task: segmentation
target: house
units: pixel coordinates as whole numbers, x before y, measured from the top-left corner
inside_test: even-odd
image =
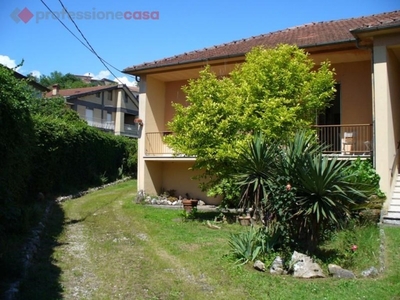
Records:
[[[307,24],[194,51],[126,68],[123,72],[137,76],[139,83],[139,96],[140,116],[144,123],[139,141],[138,168],[138,189],[151,194],[159,194],[162,190],[175,189],[178,193],[183,195],[187,192],[212,204],[218,203],[217,199],[207,198],[205,193],[198,190],[197,183],[189,179],[196,174],[188,170],[194,162],[194,157],[173,156],[172,151],[163,142],[163,136],[168,133],[167,122],[171,120],[174,114],[171,102],[185,103],[185,96],[181,89],[189,79],[198,77],[200,70],[207,64],[218,75],[226,75],[238,64],[244,62],[244,55],[256,46],[273,47],[280,43],[295,44],[310,53],[310,57],[318,64],[328,59],[336,70],[337,92],[333,106],[326,112],[325,117],[319,117],[317,126],[320,139],[332,145],[328,152],[345,158],[352,158],[360,156],[372,156],[375,168],[381,179],[381,189],[390,197],[395,189],[398,172],[398,149],[400,135],[400,10],[375,15]],[[398,203],[400,209],[400,197]]]
[[[131,137],[138,137],[138,124],[134,122],[138,115],[138,100],[127,86],[122,84],[114,84],[112,85],[106,85],[82,88],[64,89],[59,89],[59,85],[53,85],[52,90],[47,93],[45,97],[52,97],[59,96],[63,97],[70,108],[76,111],[82,119],[86,120],[90,126],[96,127],[102,130],[112,132],[116,135],[121,135]]]
[[[50,91],[50,89],[40,84],[33,79],[23,75],[14,70],[13,69],[14,76],[15,78],[25,80],[27,81],[28,85],[32,87],[35,93],[38,98],[42,98],[43,94]]]

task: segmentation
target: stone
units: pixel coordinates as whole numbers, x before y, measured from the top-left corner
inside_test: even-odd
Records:
[[[265,272],[265,264],[259,260],[256,260],[253,266],[254,268],[255,269],[259,271]]]
[[[279,256],[278,255],[272,263],[270,269],[270,274],[275,275],[283,275],[285,272],[282,258]]]
[[[347,278],[352,279],[356,278],[353,272],[349,270],[343,268],[337,265],[333,264],[329,264],[328,267],[329,272],[333,277],[338,278]]]
[[[136,203],[142,203],[145,199],[145,194],[143,190],[139,190],[136,197]]]
[[[156,198],[152,198],[154,199],[151,199],[151,204],[155,205],[156,203],[157,205],[158,200]]]
[[[293,271],[293,276],[299,278],[303,278],[307,279],[312,278],[325,278],[325,276],[320,266],[316,263],[308,256],[304,254],[294,251],[294,252],[291,259],[291,263]]]
[[[379,273],[378,270],[374,267],[373,266],[368,269],[361,272],[361,275],[364,277],[374,277],[378,276]]]

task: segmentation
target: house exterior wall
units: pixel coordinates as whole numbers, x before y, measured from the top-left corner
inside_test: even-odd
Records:
[[[372,124],[372,98],[371,75],[371,61],[360,61],[362,62],[357,62],[334,64],[333,67],[336,73],[335,80],[340,83],[341,115],[341,124]]]
[[[185,197],[187,192],[191,198],[199,199],[204,201],[208,204],[219,204],[221,199],[215,198],[207,197],[207,194],[199,189],[199,181],[192,179],[194,175],[195,176],[201,175],[201,171],[197,170],[196,171],[190,170],[194,163],[195,162],[162,162],[162,187],[164,190],[168,190],[172,189],[176,190],[176,195],[179,196]]]
[[[173,118],[174,114],[173,102],[187,105],[186,98],[182,88],[189,81],[181,80],[164,82],[151,76],[142,77],[140,85],[140,116],[145,119],[142,138],[139,139],[138,185],[138,190],[143,190],[150,194],[157,194],[164,190],[174,189],[179,194],[191,193],[195,197],[200,198],[211,204],[217,204],[220,199],[210,198],[197,187],[199,182],[191,179],[196,174],[188,169],[194,162],[167,162],[167,157],[164,162],[143,160],[143,169],[140,162],[145,155],[145,141],[146,133],[151,132],[168,131],[167,123]],[[341,84],[341,102],[342,124],[372,124],[371,60],[360,60],[362,61],[336,63],[332,65],[336,73],[335,79]]]
[[[174,109],[171,104],[172,102],[181,104],[185,106],[187,105],[185,93],[182,91],[182,87],[186,85],[188,81],[184,80],[179,80],[181,81],[166,82],[165,104],[165,120],[166,120],[165,124],[167,124],[167,122],[171,121],[174,115],[175,114]]]

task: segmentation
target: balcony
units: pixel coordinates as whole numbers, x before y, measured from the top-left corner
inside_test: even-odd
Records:
[[[332,156],[339,156],[343,158],[371,157],[372,153],[372,124],[350,124],[348,125],[314,125],[313,128],[315,128],[319,142],[327,146],[323,153]],[[167,131],[163,132],[150,132],[146,134],[145,149],[145,156],[156,156],[171,157],[175,155],[174,151],[164,143],[164,137],[173,133]],[[182,157],[185,155],[178,155],[178,157]]]
[[[175,152],[164,143],[164,137],[170,134],[172,134],[172,132],[165,131],[163,132],[149,132],[146,134],[145,149],[145,155],[148,156],[173,156]]]
[[[319,142],[327,146],[323,154],[332,155],[337,155],[343,157],[371,157],[373,149],[372,144],[372,124],[348,124],[346,125],[316,125],[312,127],[316,129]]]
[[[114,131],[115,127],[115,125],[113,121],[107,121],[103,119],[99,118],[84,118],[88,124],[90,126],[106,130]]]
[[[123,133],[121,133],[122,135],[130,137],[138,137],[138,125],[136,124],[124,124],[124,129]]]
[[[104,130],[109,131],[113,131],[111,132],[115,133],[115,122],[113,121],[107,121],[103,119],[99,118],[84,118],[88,125],[94,127]],[[138,137],[138,125],[136,124],[124,124],[123,132],[121,132],[121,136],[122,135],[130,137]]]

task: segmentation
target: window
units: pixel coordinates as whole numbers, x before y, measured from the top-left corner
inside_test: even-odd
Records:
[[[100,92],[97,92],[96,95],[97,98],[100,98]]]
[[[110,100],[111,102],[112,98],[112,91],[108,91],[108,100]]]
[[[129,99],[127,94],[125,92],[125,98],[124,96],[125,102],[126,103],[128,103],[128,99]]]
[[[88,124],[88,125],[92,126],[93,124],[93,109],[87,108],[86,107],[85,114],[85,118]]]

